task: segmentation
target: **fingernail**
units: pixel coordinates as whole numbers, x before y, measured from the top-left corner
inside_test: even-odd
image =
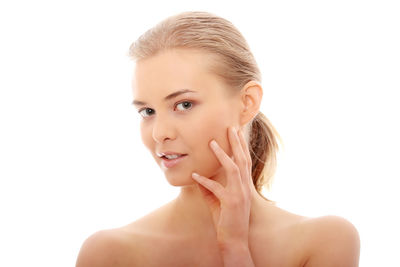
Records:
[[[197,173],[193,172],[192,175],[193,178],[198,178],[199,176]]]
[[[217,144],[215,140],[212,140],[211,142],[211,146],[214,148],[218,147],[217,146]]]

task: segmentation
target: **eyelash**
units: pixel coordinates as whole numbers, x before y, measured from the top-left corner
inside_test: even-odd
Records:
[[[188,110],[192,109],[195,104],[193,101],[190,101],[186,100],[175,104],[174,109],[179,105],[185,103],[190,103],[190,108],[184,110]],[[142,111],[149,110],[149,109],[154,111],[153,109],[145,107],[146,108],[143,108],[139,110],[138,111],[139,114],[144,118],[146,118],[150,116],[151,115],[145,116],[144,117],[141,113]]]

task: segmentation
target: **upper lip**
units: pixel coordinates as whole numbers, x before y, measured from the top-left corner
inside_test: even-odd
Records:
[[[163,152],[156,152],[156,153],[158,157],[162,157],[166,155],[187,155],[184,153],[174,152],[170,151],[167,151]]]

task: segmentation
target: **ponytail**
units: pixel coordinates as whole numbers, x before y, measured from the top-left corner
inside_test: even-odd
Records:
[[[272,202],[274,202],[263,196],[261,192],[264,186],[270,191],[277,164],[277,152],[279,148],[278,146],[277,139],[281,142],[281,138],[276,130],[271,123],[263,113],[259,112],[252,122],[249,137],[249,148],[252,161],[252,177],[253,183],[258,193],[265,199]]]

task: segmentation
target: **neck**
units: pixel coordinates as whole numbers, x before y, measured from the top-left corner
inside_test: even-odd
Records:
[[[181,191],[177,198],[174,201],[174,206],[173,206],[176,222],[182,233],[186,233],[203,236],[215,236],[216,233],[211,213],[205,201],[197,184],[190,185],[181,187]],[[260,196],[255,189],[254,185],[251,183],[251,199],[250,228],[251,228],[261,224],[262,220],[261,214],[265,214],[266,209],[273,204],[271,204]],[[216,181],[225,187],[226,183],[225,177],[221,175],[216,175],[210,178]]]

